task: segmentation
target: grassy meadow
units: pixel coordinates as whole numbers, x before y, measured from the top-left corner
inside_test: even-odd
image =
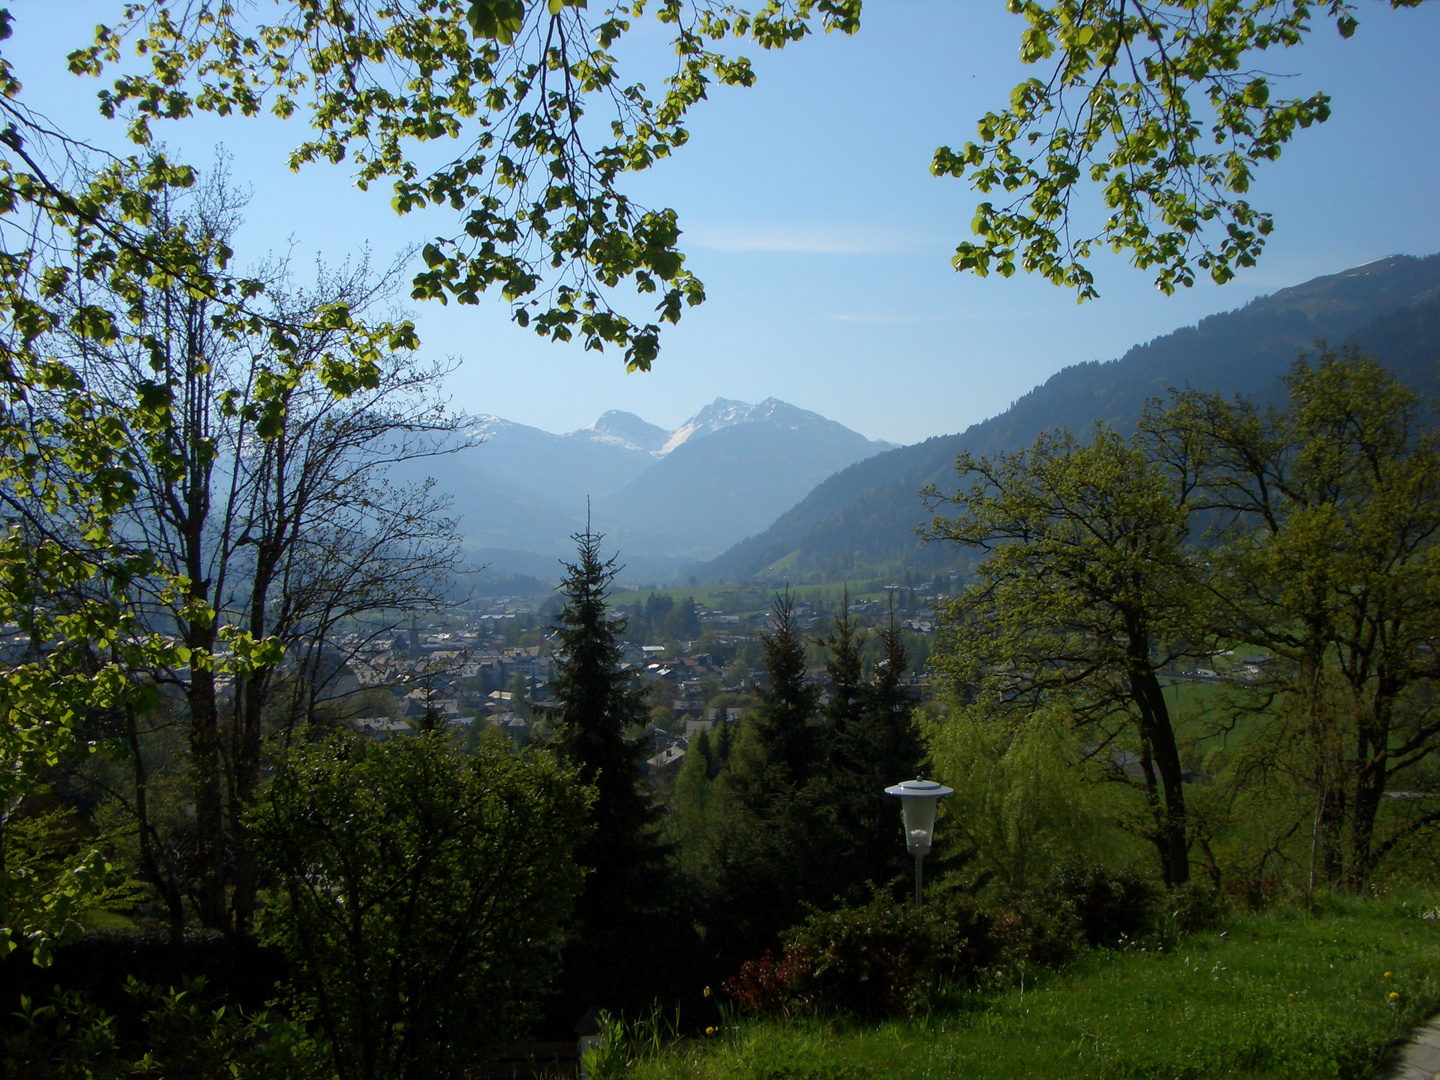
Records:
[[[644,1056],[619,1073],[640,1080],[949,1080],[1199,1080],[1210,1077],[1363,1080],[1382,1076],[1394,1046],[1440,1007],[1440,894],[1422,893],[1403,898],[1323,899],[1311,913],[1298,906],[1230,918],[1222,928],[1119,950],[1091,950],[1057,973],[1004,972],[1004,986],[955,996],[952,1009],[867,1027],[810,1018],[722,1023],[710,1037]]]

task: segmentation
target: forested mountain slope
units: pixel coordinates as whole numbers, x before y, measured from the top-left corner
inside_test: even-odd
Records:
[[[1064,426],[1081,433],[1099,419],[1123,428],[1135,422],[1146,400],[1181,386],[1268,399],[1283,391],[1280,379],[1300,353],[1314,353],[1318,339],[1338,348],[1353,342],[1385,362],[1405,381],[1429,393],[1437,391],[1437,364],[1440,360],[1440,257],[1394,256],[1284,290],[1135,347],[1116,361],[1082,363],[1062,370],[1001,413],[962,432],[879,454],[831,476],[761,533],[744,540],[696,571],[703,580],[728,580],[770,575],[794,580],[829,579],[907,567],[925,572],[956,565],[957,551],[921,546],[913,529],[929,517],[917,493],[929,482],[945,488],[952,483],[954,458],[963,448],[982,455],[1026,446],[1042,431]]]

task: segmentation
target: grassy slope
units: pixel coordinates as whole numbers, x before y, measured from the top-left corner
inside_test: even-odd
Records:
[[[1012,988],[950,1015],[864,1028],[835,1027],[816,1022],[741,1024],[728,1035],[639,1064],[632,1075],[643,1080],[797,1080],[942,1077],[969,1080],[1067,1080],[1129,1078],[1197,1080],[1213,1077],[1358,1080],[1382,1075],[1390,1047],[1440,1006],[1440,906],[1431,898],[1340,903],[1320,918],[1284,912],[1230,921],[1227,941],[1214,932],[1183,938],[1173,951],[1094,952],[1038,987]]]

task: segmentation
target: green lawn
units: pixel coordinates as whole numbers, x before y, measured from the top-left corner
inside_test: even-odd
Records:
[[[1357,1080],[1382,1076],[1391,1047],[1440,1006],[1440,896],[1335,902],[1319,917],[1291,911],[1231,920],[1222,939],[1219,930],[1181,939],[1173,950],[1094,952],[1041,983],[972,999],[952,1013],[869,1028],[810,1021],[747,1023],[637,1064],[629,1074],[639,1080],[868,1080],[882,1078],[1180,1080],[1220,1077]]]

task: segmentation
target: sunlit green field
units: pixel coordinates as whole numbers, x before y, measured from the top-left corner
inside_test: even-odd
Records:
[[[959,1080],[1067,1080],[1245,1078],[1379,1078],[1394,1045],[1440,1006],[1440,896],[1416,896],[1407,900],[1331,901],[1319,916],[1293,910],[1231,920],[1224,930],[1179,939],[1177,948],[1093,952],[1035,986],[1033,972],[999,993],[972,996],[947,1014],[865,1028],[812,1020],[742,1022],[703,1040],[636,1063],[630,1075],[647,1080],[867,1080],[873,1078],[955,1078]]]

